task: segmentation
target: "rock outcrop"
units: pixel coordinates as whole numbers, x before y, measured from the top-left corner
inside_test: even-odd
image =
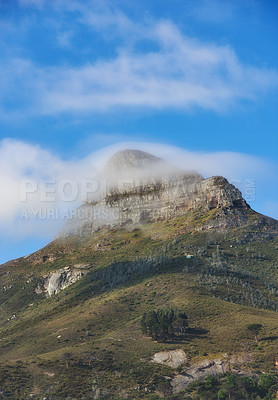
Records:
[[[227,372],[233,372],[244,375],[249,375],[249,369],[245,366],[252,361],[252,356],[249,354],[242,354],[229,356],[225,354],[216,359],[207,359],[194,363],[189,363],[186,353],[181,349],[175,349],[177,350],[163,351],[156,353],[152,356],[150,361],[156,363],[168,366],[174,369],[182,368],[178,374],[177,372],[171,381],[171,385],[173,389],[173,393],[178,393],[185,389],[188,384],[195,380],[202,380],[209,376],[214,376],[223,374]]]
[[[36,292],[39,294],[44,292],[48,298],[49,297],[58,293],[66,288],[70,286],[82,278],[87,272],[87,271],[83,269],[75,269],[77,268],[71,269],[70,267],[66,267],[49,274],[43,278],[43,283],[38,285]]]
[[[187,362],[187,357],[185,353],[182,349],[178,349],[176,350],[164,351],[156,353],[152,356],[151,361],[152,362],[161,364],[166,365],[172,368],[177,368]]]
[[[247,376],[250,374],[249,370],[244,366],[252,361],[252,357],[248,354],[233,356],[229,356],[225,353],[221,358],[215,359],[206,359],[197,363],[184,367],[181,373],[178,374],[172,379],[171,384],[173,388],[173,393],[178,393],[185,389],[188,384],[195,380],[202,380],[209,376],[219,375],[223,374],[227,372],[233,372]]]

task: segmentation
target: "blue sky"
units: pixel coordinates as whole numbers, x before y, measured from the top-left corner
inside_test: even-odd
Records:
[[[39,180],[64,178],[66,172],[77,177],[90,174],[90,168],[95,168],[94,160],[101,160],[114,149],[129,146],[136,146],[173,159],[199,170],[205,176],[217,173],[226,176],[239,187],[247,197],[250,184],[255,195],[249,199],[252,207],[260,212],[278,218],[277,160],[278,102],[278,1],[248,0],[143,0],[139,2],[121,1],[8,0],[0,2],[0,180],[1,184],[0,219],[0,262],[30,253],[50,241],[60,227],[61,222],[39,221],[19,222],[23,207],[18,195],[21,180],[28,177]],[[39,206],[35,198],[30,206]]]

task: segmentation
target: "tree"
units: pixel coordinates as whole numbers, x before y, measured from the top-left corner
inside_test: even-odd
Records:
[[[260,376],[260,380],[258,386],[261,389],[266,391],[266,392],[275,384],[275,380],[273,376],[271,375],[266,375],[268,374]]]
[[[228,395],[226,390],[224,389],[220,389],[218,392],[217,396],[217,400],[224,400],[228,399]]]
[[[259,333],[262,329],[262,325],[257,323],[253,323],[255,324],[249,324],[247,327],[248,330],[254,334],[255,342],[258,343],[258,335]]]
[[[68,352],[63,354],[62,353],[61,360],[65,362],[66,369],[67,368],[69,368],[69,363],[72,358],[73,354],[72,356],[72,353]]]
[[[175,320],[173,321],[173,325],[175,333],[178,335],[184,335],[188,326],[188,318],[186,314],[184,313],[177,313],[176,317],[175,315]]]
[[[162,341],[166,341],[172,339],[176,336],[184,335],[188,326],[188,322],[186,314],[177,310],[171,309],[162,309],[156,311],[154,310],[146,312],[142,315],[141,325],[143,333],[155,339]]]

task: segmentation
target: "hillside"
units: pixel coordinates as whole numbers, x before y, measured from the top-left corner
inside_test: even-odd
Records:
[[[34,254],[3,264],[0,269],[1,283],[0,348],[1,352],[0,383],[3,398],[16,400],[29,398],[54,400],[67,399],[218,399],[222,391],[224,398],[255,398],[245,396],[243,381],[239,381],[240,395],[231,394],[227,388],[227,373],[249,378],[258,385],[257,398],[270,398],[277,390],[275,361],[278,341],[278,256],[278,222],[253,211],[242,197],[240,192],[223,177],[205,179],[195,172],[176,171],[171,167],[171,174],[165,175],[168,167],[161,159],[128,150],[112,157],[103,173],[111,177],[108,192],[81,205],[79,210],[91,210],[82,221],[74,217],[54,241]],[[165,341],[156,340],[142,333],[141,320],[144,313],[160,309],[175,309],[187,314],[189,327],[184,334]],[[120,211],[115,218],[95,218],[95,210]],[[262,325],[257,344],[247,326],[254,323]],[[266,375],[272,380],[264,393],[262,384]],[[118,187],[110,168],[122,182]],[[129,183],[132,176],[132,187],[122,186],[123,180]],[[202,395],[198,379],[205,382]],[[147,176],[144,170],[153,172]]]

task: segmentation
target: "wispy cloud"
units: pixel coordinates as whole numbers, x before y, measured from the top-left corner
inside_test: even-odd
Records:
[[[274,166],[262,159],[238,153],[226,152],[219,152],[209,153],[193,152],[178,148],[157,143],[139,142],[121,142],[104,148],[78,160],[64,160],[39,146],[7,139],[0,142],[0,178],[1,186],[0,209],[0,230],[10,237],[24,237],[32,235],[44,238],[54,236],[65,222],[68,211],[72,212],[82,201],[82,182],[90,182],[90,191],[98,190],[98,172],[102,170],[109,157],[118,150],[128,148],[138,149],[149,152],[167,160],[173,165],[186,170],[195,170],[207,177],[214,175],[224,175],[244,192],[246,182],[252,180],[255,190],[257,184],[263,181],[270,183],[266,180],[273,177],[273,172],[276,167],[275,178],[277,180],[277,166]],[[72,182],[72,187],[79,186],[76,195],[71,198],[71,192],[64,192]],[[26,186],[26,182],[30,182],[31,188]],[[255,193],[259,199],[259,193]]]
[[[71,46],[71,42],[74,35],[73,31],[65,31],[58,33],[57,38],[59,46],[63,48],[70,48]]]
[[[219,112],[247,101],[253,101],[269,90],[278,86],[278,71],[245,64],[241,62],[232,48],[202,41],[186,36],[172,21],[147,20],[140,23],[135,22],[119,10],[107,7],[89,8],[90,3],[80,4],[73,1],[65,2],[56,1],[55,5],[60,13],[72,11],[78,14],[77,21],[95,31],[103,38],[109,39],[117,37],[121,37],[115,45],[115,57],[109,58],[100,55],[97,60],[87,59],[86,63],[76,66],[66,65],[42,66],[32,60],[21,57],[16,59],[6,58],[2,60],[0,88],[0,95],[2,114],[12,111],[20,110],[33,115],[53,115],[59,113],[81,113],[100,112],[122,108],[178,109],[186,111],[196,107]],[[71,35],[66,29],[57,35],[57,45],[68,46]],[[37,0],[20,0],[23,5],[32,4],[42,8],[45,2]]]

